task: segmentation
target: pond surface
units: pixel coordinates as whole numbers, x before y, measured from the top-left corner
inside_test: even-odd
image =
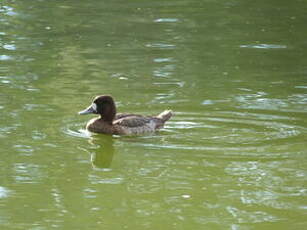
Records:
[[[53,229],[127,229],[131,230],[158,229],[229,229],[233,230],[272,229],[306,229],[307,223],[307,118],[307,29],[307,2],[302,0],[285,1],[269,0],[264,1],[236,0],[104,1],[40,0],[14,1],[2,0],[0,4],[0,184],[0,228],[5,230],[16,229],[46,230]],[[157,114],[166,109],[172,109],[175,115],[159,133],[141,136],[114,136],[91,134],[84,129],[86,122],[94,116],[78,116],[77,112],[88,106],[94,95],[112,94],[117,103],[118,111],[145,114]]]

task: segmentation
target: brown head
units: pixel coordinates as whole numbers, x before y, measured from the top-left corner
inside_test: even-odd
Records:
[[[96,96],[93,101],[91,105],[86,109],[82,111],[79,112],[80,115],[88,114],[92,113],[96,114],[100,114],[101,118],[105,121],[111,124],[116,114],[116,109],[114,101],[112,97],[108,95],[103,95],[99,96]]]

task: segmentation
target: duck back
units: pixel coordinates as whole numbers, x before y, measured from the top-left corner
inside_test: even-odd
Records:
[[[157,116],[146,116],[131,114],[119,114],[116,116],[117,120],[113,121],[113,124],[120,133],[127,134],[137,134],[148,133],[153,132],[163,127],[164,124],[172,115],[171,111],[168,110],[161,113]]]

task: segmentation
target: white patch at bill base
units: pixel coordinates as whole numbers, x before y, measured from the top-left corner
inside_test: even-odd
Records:
[[[96,103],[92,103],[92,106],[91,106],[96,113],[97,111],[97,104]]]

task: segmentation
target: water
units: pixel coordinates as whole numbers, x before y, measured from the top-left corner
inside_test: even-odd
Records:
[[[0,180],[0,229],[207,229],[305,229],[307,225],[306,180],[307,99],[306,38],[306,2],[297,0],[290,3],[277,1],[147,1],[4,1],[0,3],[0,138],[1,143]],[[77,112],[87,107],[94,95],[111,94],[115,97],[119,111],[146,114],[157,114],[165,109],[172,109],[176,114],[158,134],[125,137],[91,134],[84,129],[86,122],[93,116],[78,116]]]

